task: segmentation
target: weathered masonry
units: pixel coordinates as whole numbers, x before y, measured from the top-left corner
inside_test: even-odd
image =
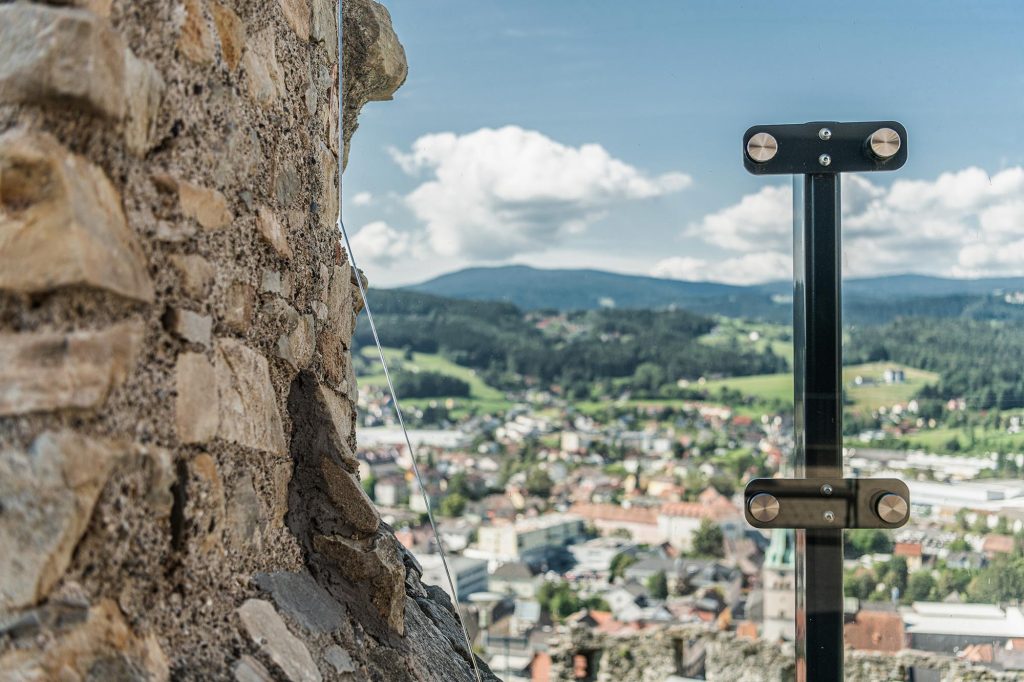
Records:
[[[472,679],[469,661],[450,603],[440,590],[422,586],[416,561],[403,550],[363,492],[353,463],[355,382],[347,349],[361,302],[336,232],[338,159],[337,4],[331,0],[56,0],[0,3],[0,679],[170,680]],[[345,109],[340,116],[347,142],[363,103],[388,99],[406,78],[405,55],[384,8],[371,0],[346,0]]]

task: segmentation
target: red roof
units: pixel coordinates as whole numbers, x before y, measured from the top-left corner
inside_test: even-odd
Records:
[[[982,551],[986,553],[1013,553],[1014,549],[1014,540],[1012,536],[991,534],[983,537],[982,547]]]
[[[908,557],[921,557],[923,549],[921,543],[904,543],[900,542],[895,544],[894,551],[894,555]]]
[[[625,508],[615,504],[605,503],[601,504],[591,503],[576,503],[570,508],[569,512],[580,516],[591,521],[613,521],[657,525],[657,509],[638,507]]]
[[[901,615],[894,611],[873,611],[861,610],[856,614],[854,622],[846,624],[844,628],[845,643],[856,650],[895,652],[904,648],[904,628]]]

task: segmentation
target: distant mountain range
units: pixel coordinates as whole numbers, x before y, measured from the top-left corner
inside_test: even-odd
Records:
[[[791,320],[792,282],[784,281],[748,286],[738,286],[712,282],[691,282],[584,269],[541,269],[517,265],[511,266],[470,268],[440,276],[407,289],[449,298],[509,302],[525,310],[583,310],[611,306],[627,308],[661,309],[675,307],[702,313],[783,321]],[[973,317],[979,319],[1024,318],[1024,306],[1005,303],[1000,295],[1005,291],[1024,291],[1024,278],[955,279],[909,274],[849,280],[844,283],[844,313],[850,321],[879,322],[902,315],[921,314],[936,317]]]

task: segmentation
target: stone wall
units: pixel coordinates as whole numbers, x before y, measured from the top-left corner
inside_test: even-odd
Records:
[[[702,626],[688,625],[668,627],[626,636],[604,635],[586,627],[574,627],[563,631],[551,647],[550,680],[568,682],[577,680],[582,666],[586,664],[594,682],[661,682],[669,676],[691,671],[685,669],[690,660],[703,658],[706,679],[730,682],[792,682],[796,680],[795,652],[791,644],[776,644],[739,638],[733,632],[713,632]],[[979,665],[963,662],[944,655],[913,651],[888,654],[855,651],[847,649],[845,664],[845,681],[852,682],[904,681],[926,677],[944,682],[992,682],[1021,679],[1019,674],[998,672]]]
[[[0,2],[0,680],[286,679],[467,680],[473,676],[453,611],[442,591],[420,584],[418,568],[362,492],[353,457],[356,386],[348,346],[361,302],[335,228],[337,172],[336,5],[332,0],[53,0],[49,2]],[[383,7],[369,0],[347,0],[345,10],[346,142],[364,102],[388,99],[406,78],[405,56]]]

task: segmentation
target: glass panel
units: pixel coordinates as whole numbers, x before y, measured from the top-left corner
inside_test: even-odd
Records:
[[[804,179],[752,177],[743,170],[738,141],[749,124],[903,116],[914,149],[901,172],[843,176],[843,451],[847,475],[904,478],[911,486],[912,518],[902,530],[845,532],[843,633],[851,655],[847,679],[884,679],[904,661],[906,679],[954,678],[969,665],[1023,669],[1024,527],[1024,379],[1024,258],[1021,101],[1000,73],[1024,73],[1015,27],[1024,17],[1019,6],[896,8],[872,2],[841,10],[807,2],[778,5],[660,3],[642,10],[622,4],[445,2],[388,2],[411,65],[409,79],[390,107],[365,111],[353,144],[345,207],[424,480],[415,476],[364,318],[354,346],[360,390],[358,439],[364,486],[424,568],[424,582],[450,589],[425,512],[434,509],[474,648],[501,679],[641,679],[647,670],[668,679],[789,679],[802,674],[809,598],[800,587],[823,566],[808,557],[805,533],[754,530],[742,521],[742,488],[752,477],[802,477],[800,366],[806,319],[794,315],[793,258],[803,263],[802,228]],[[852,11],[871,30],[850,32]]]

